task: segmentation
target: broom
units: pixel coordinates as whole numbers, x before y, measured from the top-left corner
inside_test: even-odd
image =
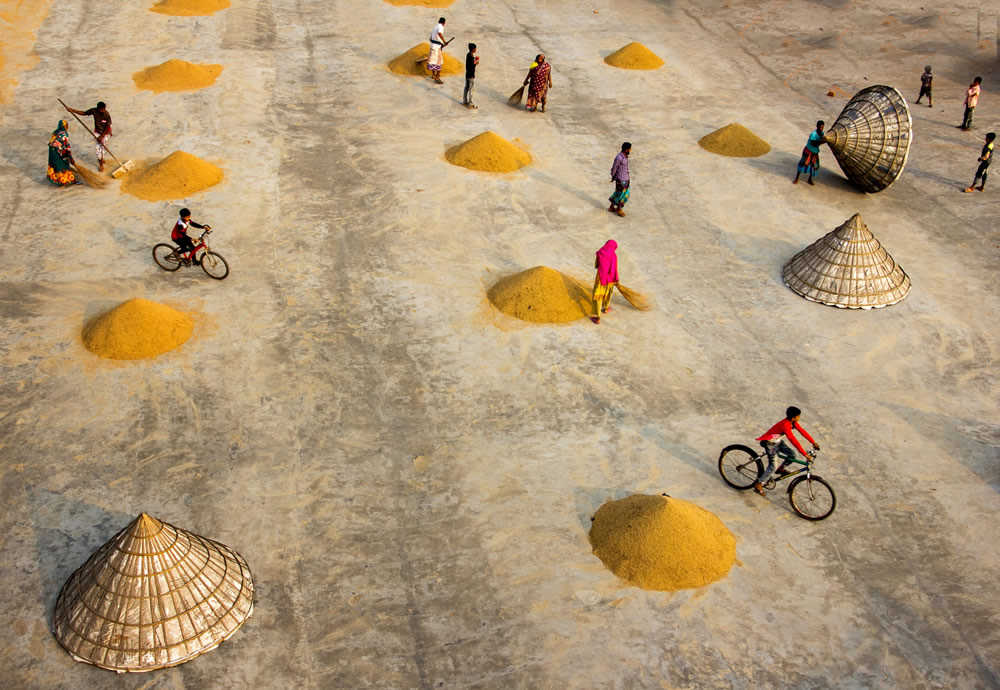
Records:
[[[619,283],[615,283],[622,296],[630,305],[639,310],[644,311],[650,310],[652,306],[647,298],[641,294]]]
[[[75,162],[71,164],[76,173],[81,177],[84,182],[93,188],[101,189],[105,187],[109,184],[109,180],[97,173]]]
[[[516,91],[508,98],[508,105],[515,106],[519,105],[524,94],[525,86],[522,86]]]

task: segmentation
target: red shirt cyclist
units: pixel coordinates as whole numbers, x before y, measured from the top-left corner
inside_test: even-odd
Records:
[[[192,227],[200,229],[211,229],[210,225],[202,225],[191,220],[191,212],[186,208],[182,208],[179,213],[180,217],[173,227],[171,234],[171,240],[178,245],[182,253],[186,254],[190,252],[190,259],[194,265],[199,265],[200,261],[194,256],[195,247],[191,239],[187,233],[188,228]]]
[[[754,488],[759,495],[766,495],[763,486],[775,471],[775,456],[780,455],[783,459],[777,470],[779,475],[787,474],[786,464],[796,458],[795,450],[785,442],[786,438],[790,441],[796,450],[804,456],[808,455],[793,433],[793,429],[799,431],[812,445],[816,451],[821,448],[812,438],[798,423],[801,415],[801,410],[793,405],[786,409],[786,417],[774,425],[758,438],[768,457],[768,464],[766,468],[754,484]]]

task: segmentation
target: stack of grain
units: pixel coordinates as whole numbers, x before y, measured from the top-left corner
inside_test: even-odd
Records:
[[[491,131],[487,131],[448,150],[444,156],[452,164],[479,171],[494,172],[513,172],[530,163],[532,158],[527,152]]]
[[[429,53],[429,42],[425,42],[415,46],[406,52],[396,57],[388,63],[389,70],[394,73],[412,76],[429,76],[426,67],[426,61],[418,62],[427,58]],[[464,73],[464,63],[445,52],[441,76],[450,76]]]
[[[176,348],[188,340],[193,330],[194,323],[190,316],[169,307],[148,300],[132,298],[92,321],[84,328],[82,336],[85,347],[102,358],[128,360],[151,358]]]
[[[224,177],[223,172],[220,168],[197,157],[182,151],[176,151],[150,167],[140,169],[123,178],[121,190],[139,198],[149,201],[160,201],[185,198],[219,183]]]
[[[150,8],[151,11],[172,16],[205,16],[230,7],[230,0],[162,0]]]
[[[652,70],[660,67],[665,63],[662,59],[642,44],[636,42],[632,42],[606,57],[605,62],[612,66],[625,69],[642,70]]]
[[[544,266],[538,266],[499,280],[488,292],[488,300],[503,313],[521,320],[537,323],[562,323],[584,318],[590,314],[592,302],[590,291],[580,282],[554,269]]]
[[[648,590],[672,591],[703,586],[724,577],[735,561],[735,539],[722,522],[711,513],[689,502],[664,496],[633,495],[624,499],[605,503],[594,516],[590,536],[594,552],[610,570],[629,583]]]
[[[732,157],[755,157],[767,154],[770,150],[770,145],[744,126],[736,123],[732,123],[703,137],[698,141],[701,147],[711,152]]]
[[[183,91],[200,89],[212,85],[223,69],[221,64],[194,64],[182,60],[172,59],[158,65],[146,68],[133,74],[133,80],[138,88],[156,93],[167,91]]]

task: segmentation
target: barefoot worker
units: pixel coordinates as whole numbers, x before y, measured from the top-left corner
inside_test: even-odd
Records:
[[[52,133],[49,141],[47,177],[52,184],[58,186],[66,186],[80,183],[71,167],[75,162],[72,153],[67,129],[68,125],[67,120],[60,120],[57,127]]]
[[[802,157],[799,162],[793,184],[798,184],[800,174],[806,173],[809,176],[807,181],[810,185],[814,185],[814,179],[818,172],[820,167],[819,154],[820,151],[819,146],[827,142],[823,131],[826,123],[821,120],[816,123],[816,129],[810,134],[802,153]]]
[[[106,150],[105,145],[107,141],[112,135],[112,120],[105,103],[102,101],[97,103],[95,107],[83,111],[67,107],[67,110],[75,114],[85,116],[92,116],[94,120],[94,134],[97,139],[95,143],[96,149],[96,154],[99,164],[99,171],[104,172]]]
[[[619,153],[615,158],[611,170],[611,180],[615,185],[615,191],[609,199],[610,203],[608,211],[616,213],[623,218],[626,214],[623,209],[630,196],[630,179],[628,161],[631,149],[631,142],[624,142]]]
[[[430,37],[430,46],[429,55],[427,61],[427,70],[431,72],[431,76],[437,84],[444,84],[440,77],[440,73],[443,67],[443,49],[450,42],[445,40],[444,35],[444,28],[446,21],[445,17],[440,17],[437,24],[432,31]]]
[[[978,159],[980,163],[973,182],[969,187],[962,190],[967,193],[972,192],[975,188],[976,181],[982,180],[978,190],[981,192],[985,191],[985,185],[987,180],[989,167],[991,163],[995,147],[996,134],[992,132],[986,135],[985,140],[985,144],[982,150],[981,155]]]
[[[596,252],[595,268],[597,269],[593,291],[594,315],[590,317],[593,323],[600,324],[600,314],[611,312],[610,302],[614,289],[619,281],[618,270],[618,262],[616,253],[617,243],[613,240],[608,240],[601,249]]]
[[[552,87],[551,70],[551,65],[547,63],[545,54],[538,54],[524,81],[524,85],[528,87],[528,96],[525,109],[533,113],[538,107],[541,112],[545,112],[548,89]]]

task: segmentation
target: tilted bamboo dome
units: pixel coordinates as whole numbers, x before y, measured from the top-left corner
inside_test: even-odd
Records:
[[[851,182],[864,191],[874,193],[889,187],[901,174],[906,163],[909,147],[912,141],[912,121],[905,98],[894,87],[875,85],[858,92],[848,103],[825,135],[826,140],[844,173]]]
[[[142,672],[178,665],[212,649],[233,635],[253,612],[253,586],[251,573],[244,559],[229,547],[178,528],[143,513],[94,553],[66,582],[57,598],[52,627],[59,642],[76,660],[119,672]]]
[[[783,268],[783,280],[787,286],[807,299],[836,307],[856,309],[880,308],[894,304],[905,298],[910,288],[910,279],[863,223],[859,214],[854,214],[850,219],[794,256]]]

